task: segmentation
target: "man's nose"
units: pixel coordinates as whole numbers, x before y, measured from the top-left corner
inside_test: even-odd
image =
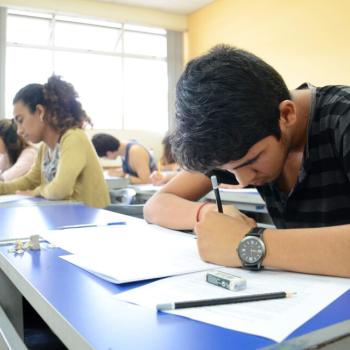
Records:
[[[245,187],[253,183],[256,176],[256,172],[254,170],[250,169],[240,169],[233,171],[233,172],[239,184],[243,187]]]

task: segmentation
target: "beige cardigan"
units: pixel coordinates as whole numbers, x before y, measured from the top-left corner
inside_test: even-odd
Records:
[[[42,167],[44,156],[47,150],[46,144],[42,144],[39,150],[38,155],[34,164],[30,171],[24,176],[10,182],[0,183],[0,194],[7,194],[14,193],[18,190],[33,190],[35,196],[41,196],[51,200],[61,200],[66,199],[80,201],[91,207],[102,208],[106,207],[110,203],[108,190],[98,158],[94,149],[90,141],[84,131],[80,129],[70,129],[63,134],[60,143],[60,154],[57,171],[53,180],[49,183],[45,183]]]

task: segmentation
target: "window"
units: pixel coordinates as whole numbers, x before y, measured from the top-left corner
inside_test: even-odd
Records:
[[[10,10],[8,13],[7,26],[6,73],[5,89],[6,117],[12,117],[12,100],[16,92],[25,85],[31,83],[44,83],[53,72],[73,84],[78,93],[84,109],[93,121],[95,128],[134,129],[152,130],[162,132],[168,130],[168,88],[167,65],[167,39],[165,30],[101,21],[95,21],[71,17]]]

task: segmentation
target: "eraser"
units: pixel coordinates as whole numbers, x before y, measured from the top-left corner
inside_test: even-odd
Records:
[[[245,289],[247,284],[245,278],[228,273],[222,271],[216,270],[214,270],[206,273],[206,281],[217,286],[234,291]]]

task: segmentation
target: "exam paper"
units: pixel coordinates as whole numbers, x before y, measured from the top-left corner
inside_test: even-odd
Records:
[[[124,283],[204,270],[211,268],[215,265],[205,263],[200,258],[197,251],[195,236],[163,228],[137,220],[129,222],[125,225],[57,230],[48,231],[42,234],[43,238],[73,254],[60,257],[107,280],[116,283]]]
[[[278,342],[284,340],[287,336],[350,288],[350,279],[318,276],[277,271],[270,271],[252,272],[240,269],[228,268],[221,268],[219,269],[246,278],[247,282],[247,290],[236,292],[227,290],[207,283],[205,277],[207,272],[200,272],[167,278],[115,295],[117,299],[153,308],[158,304],[171,302],[204,299],[284,291],[297,293],[295,297],[281,299],[233,304],[172,310],[167,312],[226,328],[265,337]]]
[[[29,199],[33,198],[33,196],[25,195],[9,194],[11,195],[0,195],[0,203],[5,203],[12,202],[25,199]]]

